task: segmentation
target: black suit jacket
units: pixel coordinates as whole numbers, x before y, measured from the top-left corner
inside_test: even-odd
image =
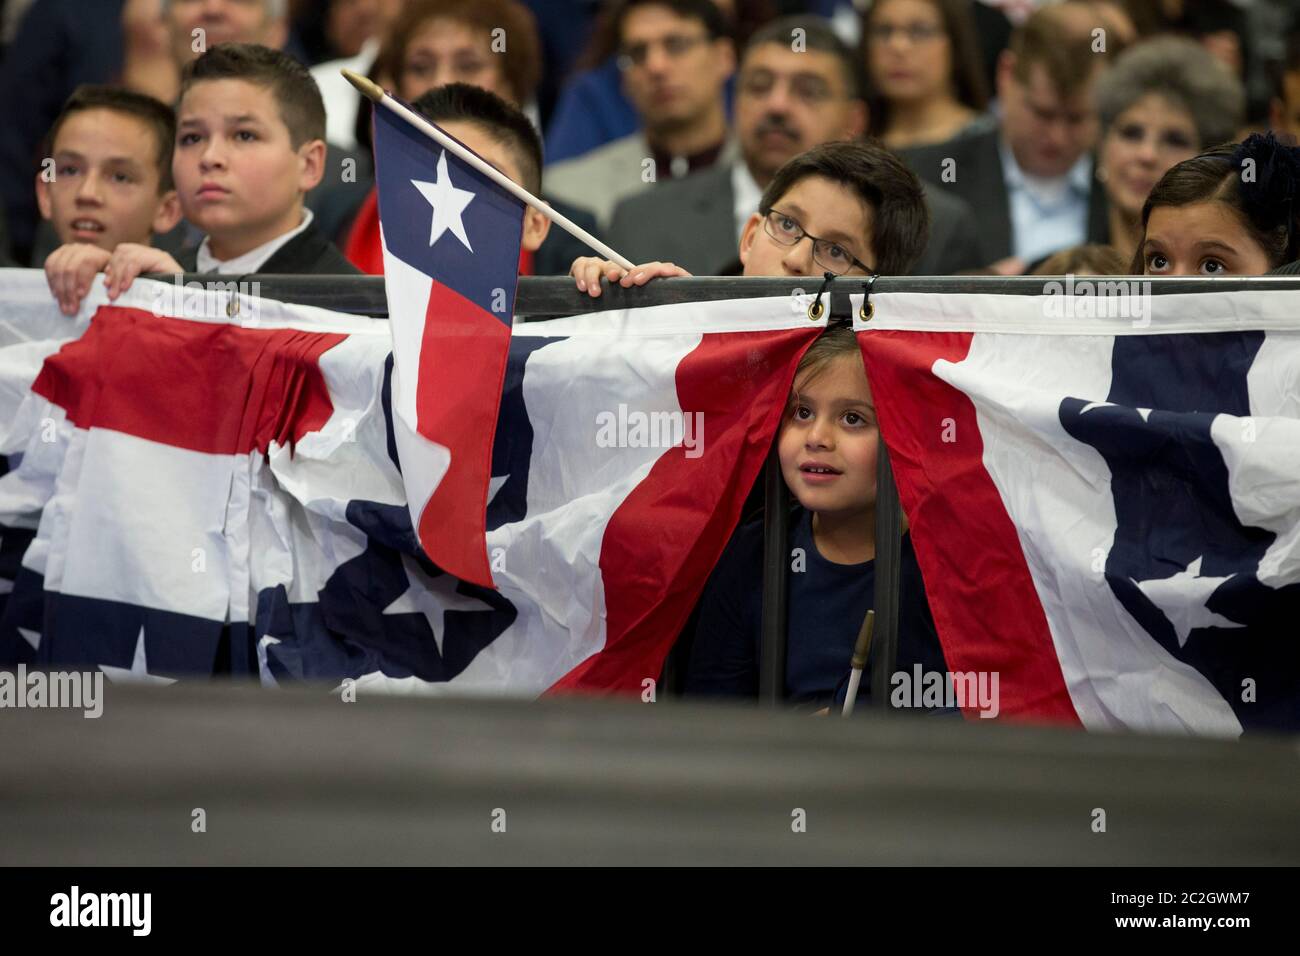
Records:
[[[979,265],[984,266],[1012,255],[1014,250],[1010,204],[999,147],[1000,127],[990,124],[979,131],[965,133],[939,144],[900,150],[899,154],[915,173],[937,190],[964,200],[974,212],[979,226]],[[1107,241],[1106,207],[1103,188],[1095,180],[1090,188],[1086,232],[1087,241]],[[950,167],[955,173],[955,181],[944,183],[943,174]]]
[[[553,223],[546,238],[534,255],[533,274],[538,276],[568,275],[574,259],[580,257],[598,255],[594,250]],[[585,210],[548,196],[543,192],[542,196],[551,206],[597,238],[601,238],[598,232],[597,221],[594,215]]]
[[[697,275],[716,275],[737,257],[738,237],[735,232],[734,203],[730,164],[719,163],[679,179],[660,183],[655,188],[624,199],[615,207],[608,234],[609,246],[635,263],[658,261],[672,262]]]
[[[357,275],[361,274],[316,227],[314,223],[282,246],[256,271],[263,274]],[[197,248],[190,248],[175,257],[185,272],[197,272]]]
[[[982,265],[978,228],[973,210],[967,203],[955,196],[942,192],[930,184],[922,182],[930,215],[930,232],[928,241],[920,257],[911,270],[911,275],[951,275],[961,271],[975,269]]]

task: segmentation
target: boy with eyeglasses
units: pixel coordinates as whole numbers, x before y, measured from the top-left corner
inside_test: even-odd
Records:
[[[929,217],[920,181],[895,155],[873,142],[837,142],[823,144],[796,156],[778,170],[762,194],[758,209],[747,221],[740,240],[739,254],[745,276],[820,276],[827,272],[845,276],[907,273],[924,248],[929,233]],[[579,290],[597,298],[601,292],[601,277],[626,287],[645,284],[650,278],[691,275],[684,269],[670,262],[651,262],[626,270],[607,260],[585,256],[574,261],[571,273]]]

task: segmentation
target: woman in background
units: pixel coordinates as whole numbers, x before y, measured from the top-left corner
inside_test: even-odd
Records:
[[[1142,231],[1141,213],[1152,188],[1170,168],[1212,146],[1233,140],[1244,117],[1245,95],[1241,82],[1195,41],[1164,36],[1128,49],[1098,82],[1097,99],[1102,131],[1095,174],[1104,187],[1107,200],[1105,234],[1092,237],[1116,247],[1127,262],[1134,256]]]
[[[862,61],[866,71],[871,134],[895,150],[942,142],[955,137],[983,115],[988,101],[987,84],[981,69],[979,47],[969,6],[964,0],[879,0],[865,16],[861,45]]]

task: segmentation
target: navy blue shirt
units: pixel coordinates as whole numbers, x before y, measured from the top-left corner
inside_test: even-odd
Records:
[[[804,570],[789,570],[786,698],[790,703],[824,706],[844,696],[854,646],[866,612],[874,606],[875,560],[849,565],[830,562],[819,553],[813,539],[811,513],[799,507],[791,515],[791,567],[795,567],[802,548]],[[685,688],[687,695],[753,697],[758,696],[762,587],[763,524],[761,518],[738,528],[708,582],[703,596]],[[909,536],[904,536],[902,547],[898,671],[910,672],[918,662],[926,672],[946,669]],[[860,704],[870,699],[870,663],[864,672],[857,699]]]

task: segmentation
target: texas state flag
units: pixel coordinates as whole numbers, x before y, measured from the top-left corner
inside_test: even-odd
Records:
[[[525,204],[386,108],[375,110],[375,154],[385,278],[396,364],[393,393],[396,444],[403,468],[410,511],[422,547],[434,564],[462,580],[489,587],[494,586],[484,536],[493,439],[509,350]]]
[[[874,318],[858,325],[860,344],[945,657],[954,671],[999,672],[1002,712],[1007,716],[1081,724],[1090,729],[1129,729],[1236,736],[1246,730],[1300,728],[1300,491],[1300,295],[1285,291],[1150,295],[1149,282],[1094,285],[1075,295],[1013,296],[888,294],[873,296]]]

